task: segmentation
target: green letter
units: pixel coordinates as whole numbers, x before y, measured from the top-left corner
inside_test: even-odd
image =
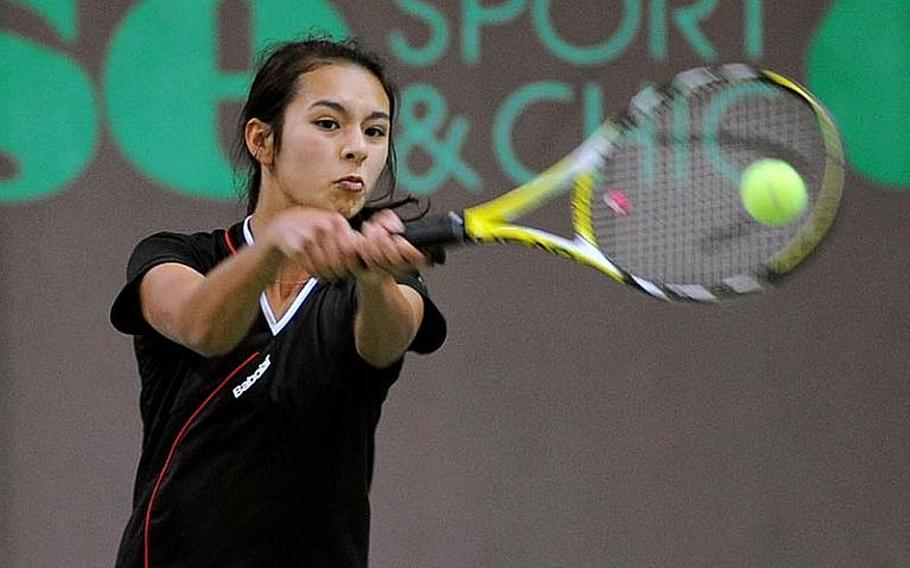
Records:
[[[11,0],[12,3],[22,5],[45,18],[65,42],[73,41],[77,35],[77,0]]]
[[[246,73],[226,73],[218,69],[217,10],[221,0],[145,0],[129,11],[114,34],[105,68],[105,94],[111,131],[124,152],[139,171],[179,192],[198,197],[229,199],[233,197],[231,165],[219,146],[218,103],[244,100],[251,77]],[[253,19],[254,46],[259,50],[276,40],[297,38],[309,31],[319,29],[336,36],[348,36],[347,26],[336,10],[323,0],[249,0]]]
[[[711,44],[698,28],[698,23],[714,12],[718,0],[700,0],[691,6],[677,9],[674,18],[675,22],[698,55],[708,62],[716,58],[716,53]]]
[[[764,34],[763,0],[746,0],[746,15],[745,22],[746,44],[746,52],[749,58],[756,59],[761,58],[763,54]]]
[[[596,65],[608,62],[618,57],[634,38],[640,23],[640,9],[639,0],[624,0],[625,7],[623,17],[619,27],[614,35],[601,43],[590,47],[581,47],[567,43],[558,35],[549,18],[550,0],[534,0],[532,14],[534,24],[538,34],[548,48],[558,57],[570,63],[578,65]]]
[[[403,62],[411,66],[424,67],[437,62],[445,53],[450,41],[447,21],[442,13],[437,9],[418,0],[395,0],[401,10],[424,21],[431,29],[429,42],[423,47],[412,47],[408,42],[400,30],[392,30],[389,35],[389,44],[394,54]]]
[[[666,9],[666,0],[652,0],[650,12],[650,43],[650,51],[652,58],[661,61],[666,61],[668,56],[667,40]]]
[[[584,120],[584,128],[585,136],[588,136],[597,130],[605,120],[603,108],[603,91],[601,87],[594,83],[589,82],[584,85],[583,94]]]
[[[716,52],[711,44],[698,28],[698,23],[714,12],[718,0],[700,0],[689,6],[675,9],[673,18],[675,23],[694,50],[703,60],[710,61],[716,57]],[[664,62],[667,58],[666,0],[651,0],[651,43],[650,50],[653,57]]]
[[[513,149],[511,136],[514,124],[526,108],[537,102],[549,100],[567,103],[572,101],[573,95],[571,88],[564,83],[556,82],[538,82],[523,86],[509,96],[495,117],[493,135],[494,151],[505,171],[515,184],[523,183],[533,178],[535,174],[518,160]]]
[[[809,85],[838,121],[844,137],[851,165],[870,180],[893,189],[910,193],[910,63],[910,4],[905,0],[881,0],[873,3],[866,0],[839,0],[833,4],[816,31],[810,45],[807,68]]]
[[[480,28],[487,24],[497,24],[512,20],[525,8],[525,0],[509,0],[497,6],[482,6],[479,0],[465,0],[463,4],[462,53],[465,62],[475,64],[480,60]]]
[[[741,173],[725,156],[718,141],[721,130],[720,126],[728,109],[744,98],[760,96],[770,99],[781,96],[780,92],[764,84],[756,83],[744,83],[726,89],[713,98],[709,106],[704,112],[701,128],[704,136],[702,143],[704,152],[710,160],[716,172],[720,173],[732,183],[738,183]]]
[[[710,42],[697,26],[715,11],[717,0],[699,0],[692,5],[675,9],[673,18],[676,25],[697,54],[705,61],[715,60],[716,52]],[[746,53],[752,58],[760,57],[763,50],[763,27],[762,0],[744,0],[745,7],[744,28]],[[667,39],[667,29],[666,0],[651,0],[650,21],[650,52],[652,57],[660,61],[666,61],[668,56]]]
[[[0,180],[0,202],[13,202],[43,197],[57,192],[79,175],[93,156],[98,132],[98,119],[91,83],[85,71],[65,56],[13,34],[0,33],[0,119],[0,148],[17,167],[13,178]]]

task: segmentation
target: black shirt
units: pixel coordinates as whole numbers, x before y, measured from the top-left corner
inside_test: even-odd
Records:
[[[159,233],[139,243],[129,261],[127,283],[112,307],[111,320],[118,330],[132,334],[142,383],[140,405],[143,424],[143,444],[134,493],[133,512],[121,541],[117,567],[262,567],[267,566],[366,567],[370,524],[368,494],[372,476],[375,430],[388,389],[400,374],[402,360],[384,369],[376,369],[361,359],[354,346],[355,280],[308,283],[284,317],[276,321],[263,297],[262,312],[241,344],[225,356],[205,358],[159,335],[142,319],[137,286],[148,269],[165,262],[180,262],[204,274],[252,239],[247,225],[238,223],[229,229],[190,235]],[[426,354],[438,348],[445,338],[445,323],[418,276],[400,279],[424,296],[424,319],[410,350]]]

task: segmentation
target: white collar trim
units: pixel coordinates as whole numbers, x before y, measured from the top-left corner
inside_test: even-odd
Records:
[[[285,312],[280,321],[276,318],[264,291],[260,295],[260,306],[263,314],[274,336],[278,334],[296,314],[300,307],[316,286],[317,282],[317,278],[311,277],[307,281],[303,287],[298,293],[292,304]],[[250,227],[250,222],[251,216],[247,216],[243,223],[243,232],[246,243],[249,247],[254,244],[254,239]]]

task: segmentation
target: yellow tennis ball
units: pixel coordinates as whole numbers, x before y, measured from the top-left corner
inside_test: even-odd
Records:
[[[786,162],[778,159],[760,159],[747,166],[743,172],[740,182],[740,189],[742,204],[751,217],[760,223],[772,226],[780,226],[792,222],[806,210],[808,203],[808,195],[804,181],[796,170]]]

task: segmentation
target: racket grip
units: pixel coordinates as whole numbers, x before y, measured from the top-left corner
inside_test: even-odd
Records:
[[[460,215],[451,212],[444,215],[434,215],[411,222],[406,223],[403,235],[409,242],[429,256],[432,262],[436,264],[442,264],[445,260],[445,247],[463,244],[466,239],[464,223]]]

